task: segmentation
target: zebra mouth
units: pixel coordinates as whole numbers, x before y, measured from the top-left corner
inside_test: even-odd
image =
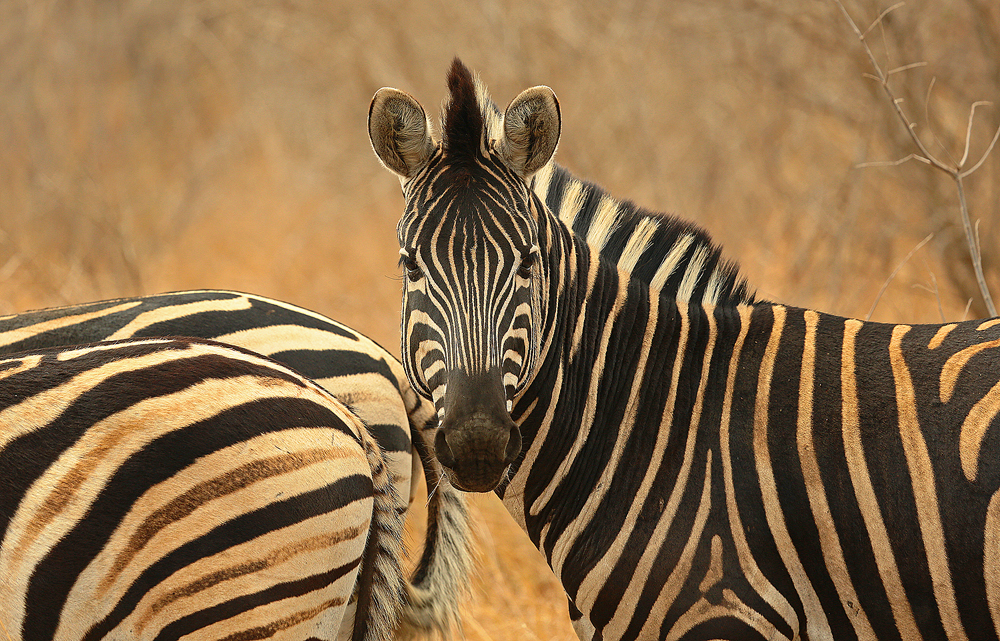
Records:
[[[481,426],[472,425],[461,430],[453,430],[450,434],[440,429],[435,439],[435,448],[437,457],[454,487],[465,492],[488,492],[493,490],[505,479],[511,464],[520,453],[521,445],[520,430],[512,424],[500,430],[493,428],[484,430]]]
[[[489,492],[497,488],[505,477],[510,466],[505,466],[497,473],[487,473],[482,471],[462,472],[449,467],[442,464],[451,485],[457,489],[464,492],[484,493]]]

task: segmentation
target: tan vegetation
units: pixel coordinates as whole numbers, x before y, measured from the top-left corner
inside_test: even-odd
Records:
[[[350,2],[307,0],[44,1],[8,0],[0,8],[0,313],[94,299],[197,287],[236,288],[288,300],[350,323],[394,350],[398,342],[398,284],[394,227],[401,205],[397,183],[376,163],[364,126],[370,97],[381,85],[399,86],[431,106],[444,98],[444,71],[455,54],[481,73],[501,104],[529,85],[549,84],[560,98],[564,120],[559,162],[637,203],[697,220],[738,259],[763,298],[865,317],[891,273],[928,233],[934,236],[899,268],[872,314],[878,320],[930,322],[985,314],[969,258],[953,180],[919,162],[857,167],[904,158],[915,149],[875,81],[868,59],[835,2],[774,0],[589,2]],[[962,158],[971,104],[982,99],[1000,104],[1000,5],[993,0],[915,1],[895,10],[867,38],[885,71],[908,67],[889,76],[889,83],[931,154],[954,166]],[[483,561],[463,630],[465,639],[572,639],[561,592],[535,551],[491,496],[476,499]],[[985,281],[1000,293],[1000,153],[994,153],[965,184],[973,224],[979,221]],[[978,160],[1000,122],[1000,107],[976,110],[969,157]],[[886,5],[851,0],[846,6],[863,30]]]

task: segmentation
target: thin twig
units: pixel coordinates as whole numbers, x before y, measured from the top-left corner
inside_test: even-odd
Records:
[[[886,77],[915,68],[927,66],[928,63],[925,61],[919,61],[921,62],[916,62],[905,65],[890,70],[886,73]]]
[[[971,168],[960,173],[960,177],[966,177],[970,175],[974,172],[981,166],[992,151],[1000,137],[1000,126],[998,126],[993,138],[978,162]]]
[[[885,281],[879,291],[864,321],[870,320],[872,315],[885,291],[898,272],[913,255],[917,251],[932,239],[934,234],[930,233],[912,249],[896,267]]]
[[[905,157],[894,161],[872,161],[855,164],[855,168],[881,167],[892,166],[899,166],[911,160],[916,160],[926,164],[930,164],[929,160],[915,153],[911,153]]]
[[[943,308],[939,289],[937,284],[936,277],[932,271],[930,275],[933,284],[934,294],[936,299],[942,324],[947,321]]]
[[[931,95],[936,83],[936,76],[931,78],[925,97],[924,108],[924,117],[927,124],[927,128],[939,148],[948,156],[950,160],[955,161],[947,147],[931,126],[931,121],[929,108],[929,104],[931,99]]]
[[[855,26],[855,30],[861,39],[868,35],[868,33],[877,26],[881,25],[883,19],[890,13],[896,9],[905,5],[905,2],[901,1],[883,10],[869,27],[864,34],[861,34]],[[846,15],[846,9],[841,5],[842,11],[843,9]],[[849,15],[847,19],[850,19]]]

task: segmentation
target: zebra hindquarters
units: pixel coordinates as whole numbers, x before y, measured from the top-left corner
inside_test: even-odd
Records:
[[[0,578],[0,621],[10,641],[118,639],[335,639],[354,589],[373,516],[373,475],[362,441],[362,423],[324,391],[270,361],[216,345],[171,341],[142,341],[60,353],[51,351],[0,363]]]

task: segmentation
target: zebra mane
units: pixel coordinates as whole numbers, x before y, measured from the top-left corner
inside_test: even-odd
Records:
[[[640,207],[628,200],[617,200],[596,184],[576,178],[568,170],[551,161],[532,178],[531,187],[547,208],[578,236],[599,252],[600,256],[642,281],[682,301],[718,305],[753,304],[756,296],[741,273],[737,263],[725,257],[721,249],[704,229],[693,223],[668,214],[653,211]]]
[[[447,79],[450,96],[444,107],[443,122],[443,144],[445,153],[453,164],[459,166],[474,164],[484,142],[484,116],[478,100],[479,88],[482,84],[478,77],[474,78],[472,72],[456,57],[453,61]]]
[[[552,213],[597,251],[601,257],[653,287],[682,301],[726,306],[755,303],[755,295],[742,275],[736,262],[726,258],[707,232],[696,224],[671,215],[642,208],[627,200],[615,199],[600,186],[577,178],[552,160],[531,178],[531,188]],[[503,129],[503,113],[491,98],[484,83],[456,58],[451,74],[459,67],[471,80],[480,127],[477,131],[484,144],[501,138]],[[454,91],[446,115],[455,107]]]

